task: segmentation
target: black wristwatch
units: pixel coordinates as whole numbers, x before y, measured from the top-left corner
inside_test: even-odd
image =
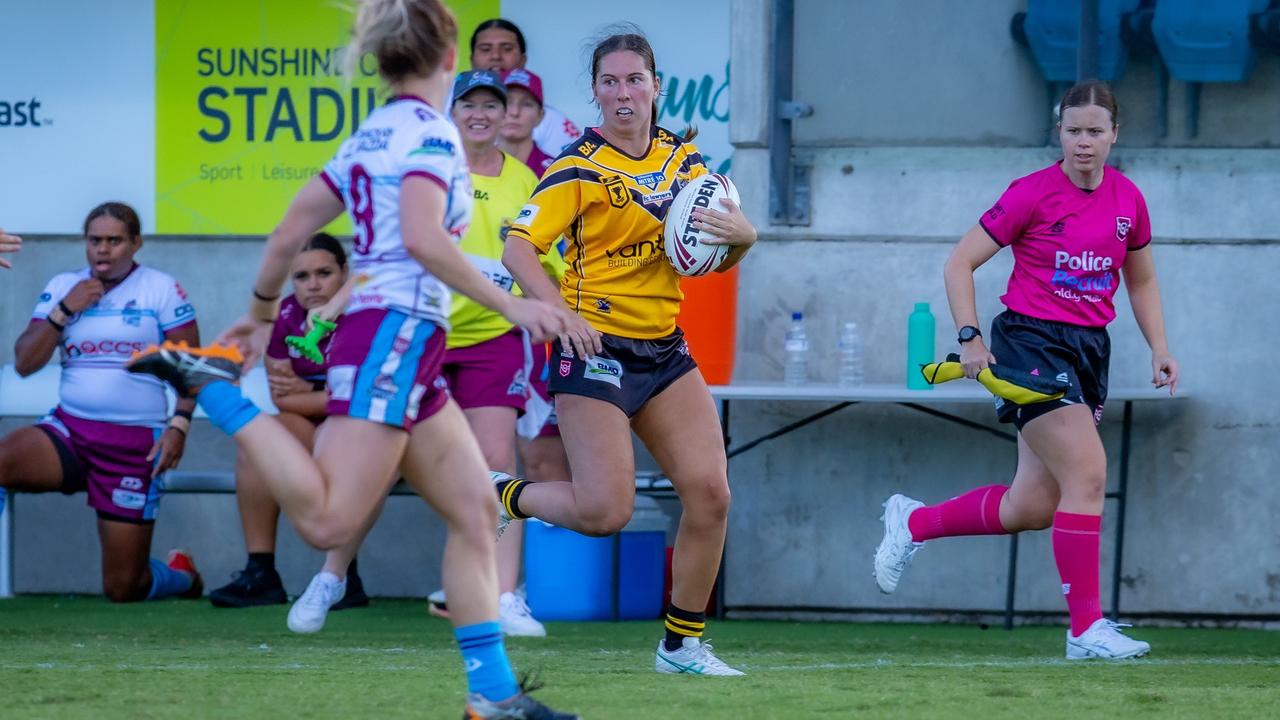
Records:
[[[981,336],[982,338],[982,334],[978,328],[974,326],[965,326],[960,328],[958,334],[958,343],[963,344]]]

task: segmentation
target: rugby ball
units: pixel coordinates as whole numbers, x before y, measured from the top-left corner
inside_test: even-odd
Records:
[[[726,176],[714,173],[701,176],[688,183],[675,197],[666,215],[664,227],[664,247],[669,261],[677,273],[684,276],[701,276],[713,270],[720,265],[731,250],[731,246],[706,244],[704,240],[713,237],[710,233],[694,228],[693,211],[698,208],[726,211],[720,200],[726,197],[736,203],[740,203],[739,191]]]

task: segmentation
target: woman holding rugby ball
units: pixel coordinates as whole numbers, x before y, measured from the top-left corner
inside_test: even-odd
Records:
[[[1113,299],[1122,270],[1135,317],[1152,351],[1152,383],[1173,393],[1179,380],[1179,367],[1168,352],[1146,202],[1134,183],[1104,163],[1117,136],[1117,104],[1108,86],[1097,81],[1072,86],[1059,104],[1059,133],[1064,159],[1014,182],[956,246],[945,267],[947,293],[962,349],[961,362],[968,378],[996,363],[1034,374],[1066,380],[1072,387],[1061,400],[1024,406],[996,399],[997,417],[1018,429],[1018,465],[1012,484],[984,486],[932,507],[896,493],[885,504],[885,535],[875,555],[875,578],[882,592],[893,593],[913,555],[925,541],[941,537],[1001,534],[1053,527],[1053,549],[1072,623],[1066,638],[1066,658],[1124,659],[1148,654],[1150,646],[1121,634],[1117,624],[1102,617],[1099,595],[1099,539],[1106,484],[1106,456],[1097,430],[1106,397],[1110,344],[1105,326],[1115,318]],[[989,351],[978,328],[973,272],[1006,246],[1014,248],[1014,266],[1003,301],[1008,309],[992,322]]]
[[[506,518],[534,517],[593,536],[617,533],[629,521],[634,505],[634,460],[631,435],[634,429],[671,480],[684,506],[674,551],[672,603],[665,620],[667,635],[658,645],[654,669],[667,674],[742,675],[718,659],[700,639],[705,625],[705,608],[717,574],[725,536],[730,497],[725,456],[717,411],[675,320],[682,296],[678,277],[662,251],[663,221],[674,197],[684,185],[708,172],[690,141],[656,125],[659,85],[652,46],[634,27],[598,42],[591,56],[592,91],[602,113],[602,126],[590,129],[547,169],[536,191],[509,232],[503,261],[529,296],[548,302],[567,302],[575,314],[569,328],[552,343],[550,386],[574,480],[532,483],[510,477],[496,483]],[[698,226],[733,248],[718,270],[724,271],[738,263],[756,240],[756,232],[737,205],[726,201],[723,209],[698,212]],[[568,269],[558,289],[537,261],[563,235],[568,239]]]

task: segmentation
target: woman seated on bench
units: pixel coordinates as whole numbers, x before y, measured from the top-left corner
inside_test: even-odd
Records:
[[[340,242],[325,232],[312,237],[294,260],[290,275],[294,293],[282,302],[265,359],[273,400],[280,412],[278,418],[295,436],[311,447],[320,424],[324,421],[327,398],[325,387],[326,366],[310,361],[284,342],[288,335],[304,335],[309,312],[326,304],[342,289],[347,277],[347,256]],[[280,509],[266,488],[257,469],[240,452],[236,461],[236,492],[248,556],[245,569],[237,573],[231,582],[210,592],[210,600],[216,606],[233,608],[287,603],[287,596],[274,562],[277,525]],[[354,558],[347,569],[348,581],[346,596],[333,609],[368,605]],[[319,349],[326,354],[330,335],[320,341]]]
[[[108,202],[93,209],[83,223],[88,267],[54,276],[39,298],[30,323],[15,343],[15,368],[22,377],[36,373],[59,349],[62,368],[58,406],[35,426],[20,429],[0,440],[0,509],[7,491],[71,493],[88,490],[88,504],[97,511],[104,595],[116,603],[176,596],[199,597],[203,586],[189,553],[171,550],[167,563],[149,557],[153,527],[162,489],[164,472],[177,465],[182,456],[194,401],[181,398],[171,418],[164,384],[153,378],[125,372],[123,366],[133,353],[163,338],[198,345],[199,337],[194,312],[180,286],[169,275],[134,262],[143,243],[138,216],[127,204]]]

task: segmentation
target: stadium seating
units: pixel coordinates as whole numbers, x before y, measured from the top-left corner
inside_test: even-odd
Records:
[[[1059,0],[1029,0],[1021,30],[1044,77],[1051,82],[1071,82],[1076,80],[1080,9],[1078,3]],[[1121,30],[1123,16],[1137,9],[1140,0],[1099,0],[1099,79],[1110,82],[1121,76],[1127,62],[1128,48]],[[1015,35],[1018,23],[1015,18]]]
[[[1270,0],[1215,0],[1211,3],[1200,0],[1160,0],[1156,3],[1152,29],[1160,54],[1175,79],[1185,82],[1243,82],[1251,72],[1256,57],[1251,43],[1252,17],[1267,9]]]

